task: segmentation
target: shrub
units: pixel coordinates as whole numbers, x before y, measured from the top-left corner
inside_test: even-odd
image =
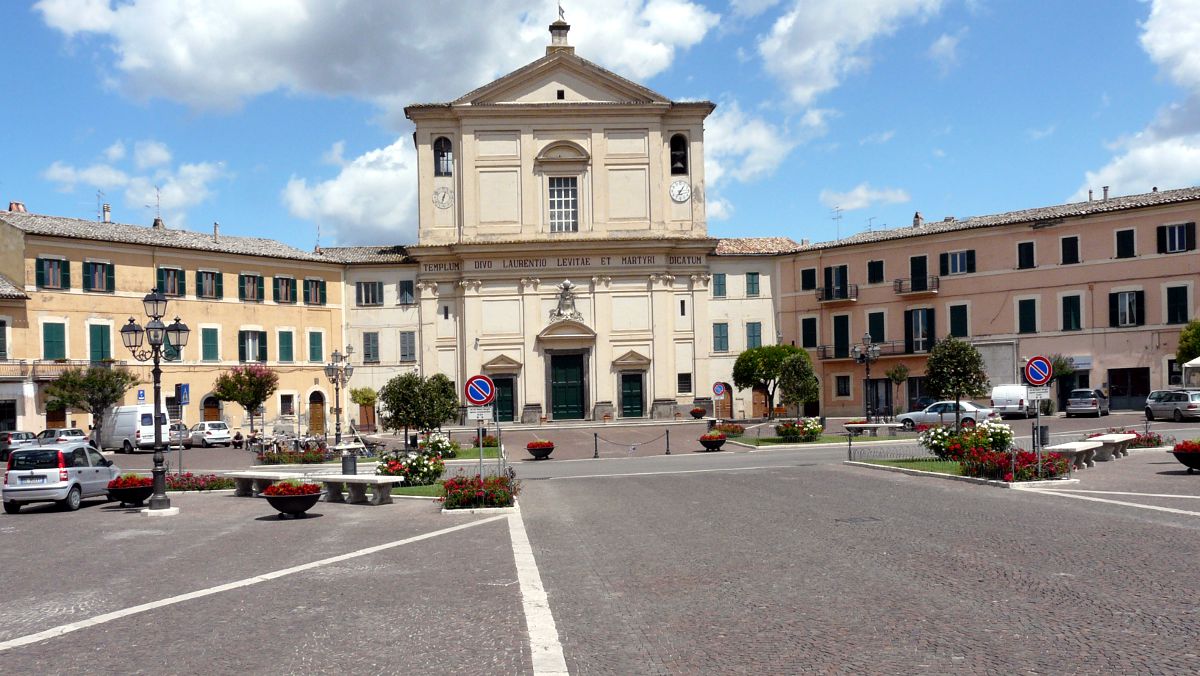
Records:
[[[442,482],[443,495],[440,499],[446,509],[476,508],[485,507],[511,507],[520,491],[520,482],[516,480],[514,470],[510,467],[505,475],[482,478],[478,475],[467,477],[461,474]]]
[[[456,457],[461,447],[458,443],[453,441],[445,434],[438,432],[433,432],[428,435],[426,439],[419,444],[418,448],[423,454],[434,455],[444,458],[452,458]]]
[[[940,459],[958,459],[950,456],[951,451],[950,446],[954,436],[949,428],[940,426],[929,426],[919,432],[918,439],[919,444],[923,446]],[[960,446],[956,452],[962,451]]]
[[[1176,453],[1200,453],[1200,441],[1196,440],[1185,440],[1179,442],[1174,445],[1173,450]]]
[[[1002,452],[1010,449],[1014,436],[1011,426],[1002,422],[988,420],[982,422],[971,428],[964,429],[959,436],[965,446],[986,446],[993,451]]]
[[[701,435],[699,439],[703,441],[723,441],[727,439],[726,435],[722,432],[717,431],[713,431]]]
[[[437,481],[445,470],[445,464],[440,455],[432,454],[419,454],[413,457],[391,458],[381,461],[376,470],[377,475],[394,476],[403,477],[405,485],[431,485]]]
[[[725,424],[715,425],[712,430],[724,433],[729,437],[734,437],[743,435],[745,431],[744,426],[738,424],[726,423]]]
[[[824,430],[818,418],[806,418],[795,422],[785,422],[775,426],[776,435],[784,441],[793,442],[806,442],[818,440]]]
[[[262,491],[262,495],[273,496],[289,496],[310,495],[321,492],[321,485],[316,483],[305,483],[298,480],[287,480],[272,484]]]
[[[1019,449],[1015,450],[1015,472],[1013,454],[988,450],[984,448],[974,448],[965,452],[960,462],[964,476],[1007,481],[1029,481],[1041,479],[1052,479],[1067,475],[1071,464],[1058,453],[1045,453],[1042,457],[1042,476],[1038,477],[1038,465],[1036,453]]]
[[[109,481],[106,488],[113,489],[134,488],[151,486],[153,482],[152,477],[144,477],[134,473],[124,473],[117,478]]]
[[[1175,441],[1174,437],[1165,437],[1155,432],[1149,432],[1144,434],[1133,429],[1121,428],[1109,428],[1107,432],[1101,433],[1100,432],[1089,434],[1087,438],[1098,436],[1111,433],[1120,434],[1132,434],[1137,435],[1135,439],[1129,443],[1129,447],[1136,448],[1154,448],[1166,445],[1172,445]]]
[[[493,435],[484,435],[482,441],[482,447],[498,447],[499,445],[498,439]],[[475,444],[478,448],[480,444],[478,435],[475,436]]]
[[[326,458],[325,451],[318,449],[313,449],[302,451],[265,451],[258,454],[257,458],[260,464],[268,465],[289,464],[313,464],[325,462]]]
[[[235,487],[235,479],[211,474],[203,474],[197,475],[190,472],[180,474],[167,474],[166,479],[167,491],[205,491],[231,489]]]
[[[554,448],[554,442],[547,440],[535,440],[527,443],[526,447],[527,450],[542,449],[549,449]]]

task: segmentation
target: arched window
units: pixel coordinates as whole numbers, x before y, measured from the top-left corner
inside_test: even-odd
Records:
[[[453,176],[453,154],[451,141],[445,137],[438,137],[434,142],[433,146],[434,152],[435,176]]]
[[[676,134],[670,138],[670,151],[671,175],[684,175],[688,174],[688,142],[686,137],[681,134]]]

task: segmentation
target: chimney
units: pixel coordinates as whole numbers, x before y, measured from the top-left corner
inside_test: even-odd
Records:
[[[954,222],[956,217],[952,216],[945,216],[943,220],[944,223]]]
[[[102,219],[104,223],[111,223],[111,205],[106,203],[102,205]]]
[[[1109,186],[1103,186],[1103,201],[1107,201],[1109,197]]]
[[[570,30],[570,26],[565,20],[563,11],[560,4],[559,9],[559,18],[550,25],[549,28],[551,35],[551,44],[547,46],[546,51],[547,55],[558,52],[564,52],[570,54],[574,54],[574,48],[569,45],[567,39],[567,34]]]
[[[1093,190],[1089,188],[1088,193],[1088,202],[1092,202],[1093,200]]]
[[[809,246],[810,244],[810,240],[804,237],[801,241],[801,246]]]
[[[161,217],[156,217],[153,222],[152,228],[156,230],[165,230],[165,225]]]
[[[1152,187],[1152,193],[1157,193],[1158,191],[1158,190],[1157,186],[1153,186],[1155,187]]]
[[[213,227],[213,241],[215,242],[219,241],[219,223],[214,220]]]
[[[924,223],[924,220],[922,216],[919,211],[915,212],[912,223],[912,227],[917,228],[922,227]]]
[[[26,213],[27,211],[24,204],[18,201],[11,201],[8,208],[9,212],[18,213]]]

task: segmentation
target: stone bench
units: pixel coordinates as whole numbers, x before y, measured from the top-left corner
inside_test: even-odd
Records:
[[[869,431],[869,436],[878,437],[878,429],[887,429],[888,435],[894,437],[898,429],[902,429],[903,425],[899,423],[844,423],[843,426],[848,432],[857,435],[864,431]]]
[[[1128,445],[1137,438],[1137,434],[1117,433],[1106,434],[1090,437],[1088,441],[1101,442],[1102,446],[1095,452],[1095,460],[1105,462],[1121,457],[1128,456]]]
[[[278,481],[303,477],[299,474],[283,472],[257,471],[226,472],[225,476],[235,479],[235,496],[244,497],[252,497],[259,494],[268,486]]]
[[[392,503],[391,491],[394,485],[403,483],[403,477],[371,475],[322,474],[308,476],[307,480],[325,483],[327,493],[326,502],[339,503],[382,505]],[[369,485],[373,488],[372,496],[368,498],[366,490]]]
[[[1094,458],[1096,449],[1103,446],[1103,442],[1089,440],[1089,441],[1066,442],[1052,446],[1044,447],[1042,451],[1057,453],[1068,459],[1072,467],[1080,470],[1086,467],[1094,467]]]

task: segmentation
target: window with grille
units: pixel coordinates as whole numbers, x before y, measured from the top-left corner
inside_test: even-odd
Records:
[[[295,415],[295,396],[291,394],[284,394],[280,396],[280,415],[285,416],[291,416]]]
[[[578,232],[578,210],[577,177],[549,177],[549,211],[551,232]]]
[[[433,146],[434,152],[434,176],[453,176],[453,154],[451,141],[445,137],[438,137],[434,142]]]
[[[849,397],[851,384],[850,377],[845,375],[836,376],[836,396],[841,397]]]
[[[688,394],[692,393],[692,373],[677,373],[677,392],[681,394]]]

